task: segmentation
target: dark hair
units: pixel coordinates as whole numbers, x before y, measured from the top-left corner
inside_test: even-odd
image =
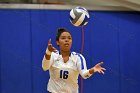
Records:
[[[60,36],[63,32],[67,32],[71,34],[70,35],[72,34],[66,29],[64,28],[58,28],[57,31],[56,37],[56,41],[58,41]]]

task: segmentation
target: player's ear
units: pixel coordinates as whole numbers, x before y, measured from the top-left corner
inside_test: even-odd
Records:
[[[59,47],[59,42],[57,41],[56,42],[56,43]]]

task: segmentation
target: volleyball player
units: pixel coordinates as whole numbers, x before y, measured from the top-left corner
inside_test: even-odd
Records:
[[[51,40],[48,41],[48,46],[46,50],[46,54],[45,54],[43,59],[42,62],[42,67],[44,71],[45,71],[49,70],[50,78],[48,84],[47,90],[51,93],[78,93],[78,78],[79,74],[85,79],[89,78],[92,74],[97,72],[100,73],[104,74],[104,70],[107,70],[104,68],[100,66],[104,63],[102,62],[101,62],[97,64],[93,67],[89,69],[87,69],[86,62],[85,58],[80,54],[75,52],[71,52],[72,41],[72,37],[71,33],[67,30],[63,28],[59,28],[56,37],[56,42],[59,47],[59,50],[61,51],[57,51],[56,48],[53,47],[51,43]]]

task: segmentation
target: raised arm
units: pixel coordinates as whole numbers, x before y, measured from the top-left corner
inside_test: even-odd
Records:
[[[51,41],[51,39],[49,39],[48,44],[48,48],[47,46],[46,52],[42,61],[42,67],[44,71],[48,70],[50,67],[52,63],[53,58],[51,57],[52,53],[53,52],[57,50],[52,46]]]

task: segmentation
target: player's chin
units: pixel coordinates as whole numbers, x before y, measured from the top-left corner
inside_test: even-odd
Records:
[[[70,47],[65,47],[64,46],[63,51],[69,52],[67,51],[70,51]]]

